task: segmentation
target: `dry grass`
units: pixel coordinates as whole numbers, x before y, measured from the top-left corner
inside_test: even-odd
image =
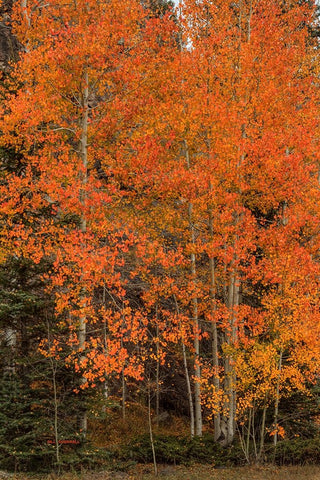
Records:
[[[216,469],[207,465],[202,467],[198,465],[190,468],[180,467],[167,467],[159,468],[159,478],[165,478],[169,480],[320,480],[320,466],[290,467],[284,467],[280,468],[274,467],[246,467],[236,468]],[[143,472],[135,472],[128,477],[133,480],[154,480],[157,478],[152,474],[147,474]]]
[[[131,402],[127,407],[126,412],[126,418],[122,419],[122,412],[111,408],[107,412],[107,420],[99,421],[93,420],[89,423],[89,427],[92,443],[99,447],[108,447],[121,444],[129,444],[131,439],[136,438],[145,434],[149,435],[149,426],[145,419],[148,418],[148,412],[146,407],[140,404]],[[169,423],[164,423],[159,426],[153,423],[153,428],[154,434],[172,436],[174,436],[178,431],[181,436],[188,436],[190,432],[189,420],[171,415]]]
[[[142,466],[137,466],[128,473],[118,472],[98,472],[84,473],[78,476],[67,474],[58,477],[54,475],[36,476],[26,476],[22,474],[5,477],[11,480],[114,480],[159,480],[163,479],[172,480],[320,480],[320,466],[308,466],[276,467],[272,466],[260,467],[222,468],[215,468],[208,465],[196,465],[192,467],[172,466],[159,466],[159,474],[156,478],[152,472],[153,465],[144,465]]]

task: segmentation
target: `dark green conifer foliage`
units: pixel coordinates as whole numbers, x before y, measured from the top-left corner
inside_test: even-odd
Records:
[[[47,266],[43,264],[37,265],[23,258],[12,257],[0,268],[0,330],[1,334],[0,367],[0,467],[18,470],[46,468],[51,468],[54,462],[54,448],[46,442],[53,437],[54,409],[52,387],[53,370],[49,360],[38,351],[40,339],[46,338],[48,325],[52,324],[52,309],[49,298],[45,295],[41,274]],[[72,374],[66,370],[62,359],[55,372],[57,383],[59,387],[59,399],[74,395]],[[64,404],[60,411],[64,413],[64,434],[68,430],[67,413],[73,419],[69,403],[69,409]]]

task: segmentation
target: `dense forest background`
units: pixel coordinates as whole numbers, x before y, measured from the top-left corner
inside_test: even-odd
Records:
[[[165,0],[7,1],[1,5],[0,44],[1,81],[0,92],[0,260],[0,467],[18,471],[89,467],[143,461],[174,463],[196,461],[230,464],[253,462],[303,463],[320,461],[319,367],[320,363],[319,256],[320,239],[319,80],[318,11],[313,1],[293,0],[186,0],[177,7]]]

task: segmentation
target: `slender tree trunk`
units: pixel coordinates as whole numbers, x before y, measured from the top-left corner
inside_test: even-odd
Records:
[[[56,366],[54,363],[54,359],[52,358],[51,357],[52,381],[53,385],[54,401],[54,433],[55,437],[56,457],[56,462],[58,466],[58,474],[60,471],[60,448],[59,441],[58,420],[58,400],[57,393],[56,372]]]
[[[216,407],[216,411],[214,414],[214,438],[216,442],[221,436],[221,415],[220,411],[221,407],[219,398],[220,396],[219,358],[219,350],[218,333],[216,315],[216,290],[215,267],[215,260],[213,257],[209,257],[209,292],[211,307],[211,312],[213,319],[211,324],[212,346],[213,384],[217,401]],[[207,69],[206,92],[207,115],[210,116],[210,98],[211,90],[210,81],[212,70],[212,64],[208,62]],[[210,126],[206,128],[205,140],[208,165],[210,165],[212,148],[211,149],[212,130]],[[214,232],[214,223],[212,203],[210,197],[208,204],[209,239],[213,242]],[[206,38],[209,38],[209,26],[211,21],[211,17],[208,5],[206,5]],[[212,195],[212,183],[210,179],[209,184],[209,194]]]
[[[4,333],[4,337],[5,343],[9,350],[9,353],[7,357],[5,366],[4,367],[4,372],[7,374],[15,374],[16,370],[16,364],[15,366],[16,358],[17,337],[17,333],[16,330],[9,326],[5,328]]]
[[[215,393],[218,400],[220,393],[219,363],[219,354],[218,333],[216,317],[212,322],[211,328],[212,334],[212,361],[214,373],[213,382]],[[210,257],[209,260],[210,284],[210,289],[211,311],[214,318],[216,311],[216,301],[215,294],[216,296],[215,273],[215,262],[214,258]],[[214,415],[214,440],[217,441],[221,436],[221,428],[220,401],[217,406],[217,410]],[[213,229],[213,218],[212,211],[209,207],[209,230],[210,238],[213,239],[214,230]],[[210,191],[212,188],[210,184]]]
[[[257,447],[255,431],[255,402],[253,403],[252,412],[252,434],[253,446],[255,458],[257,458]]]
[[[191,384],[188,366],[186,351],[186,347],[184,342],[182,339],[182,351],[184,368],[187,387],[188,397],[190,416],[190,432],[191,438],[193,438],[195,434],[194,408],[193,401]],[[179,316],[179,308],[175,295],[174,296],[174,297],[177,313]],[[180,328],[181,330],[181,325]]]
[[[252,414],[252,407],[249,408],[249,413],[247,427],[245,427],[245,421],[243,424],[241,431],[238,425],[236,426],[238,430],[239,438],[241,446],[247,462],[249,465],[250,461],[250,438],[251,434]]]
[[[229,445],[234,440],[236,425],[235,426],[236,406],[236,392],[235,388],[236,380],[233,364],[233,357],[227,354],[224,360],[224,393],[225,397],[224,408],[224,414],[221,421],[221,429],[223,438],[221,442],[225,445]],[[234,266],[232,268],[228,290],[228,299],[227,303],[230,314],[230,332],[226,334],[226,344],[230,346],[234,344],[237,335],[236,316],[236,308],[239,304],[239,287]]]
[[[201,378],[200,357],[199,327],[198,310],[198,298],[193,298],[193,313],[194,333],[195,337],[194,342],[194,348],[195,352],[194,359],[194,376],[195,380],[194,385],[194,405],[195,409],[194,412],[195,435],[202,436],[202,419],[201,396],[201,389],[200,382]],[[192,203],[190,203],[188,208],[190,232],[191,234],[191,242],[195,245],[195,234],[192,222]],[[191,271],[195,282],[196,276],[196,261],[195,254],[191,253]],[[190,169],[190,160],[187,140],[184,140],[185,153],[185,157],[188,169]],[[178,37],[180,52],[181,54],[183,50],[182,37],[180,32]],[[181,94],[184,113],[187,110],[183,96],[183,92]],[[180,67],[181,65],[181,55],[180,57]],[[192,432],[192,425],[191,430]]]
[[[194,329],[194,379],[195,377],[194,386],[194,396],[195,418],[195,436],[202,436],[202,419],[201,396],[201,384],[200,386],[201,378],[200,355],[199,326],[198,305],[198,299],[195,295],[192,302],[193,321]],[[191,238],[190,239],[193,246],[196,242],[194,225],[193,224],[193,205],[190,201],[188,208],[189,225]],[[193,282],[195,282],[197,273],[196,266],[196,257],[194,252],[192,252],[190,257],[191,263],[191,271]],[[185,140],[185,156],[188,169],[190,168],[190,162],[188,146]]]
[[[28,14],[27,9],[27,0],[21,0],[21,4],[20,2],[22,12],[22,16],[24,20],[25,21],[28,28],[30,28],[31,24],[31,20]],[[25,48],[27,48],[26,45]]]
[[[156,416],[156,422],[157,428],[159,425],[159,415],[160,395],[160,383],[159,385],[160,379],[160,360],[159,356],[160,352],[159,335],[158,314],[158,306],[156,306],[156,339],[157,337],[156,346],[156,408],[155,412]]]
[[[265,401],[265,403],[263,409],[261,426],[260,433],[260,443],[258,457],[258,461],[260,461],[264,450],[265,429],[266,418],[267,406]]]
[[[235,417],[236,419],[236,403],[237,399],[236,394],[236,376],[235,371],[233,365],[233,358],[231,358],[232,370],[231,388],[230,395],[230,400],[232,407],[229,417],[229,432],[230,442],[232,442],[234,438],[235,432],[236,422]],[[232,324],[231,323],[232,330],[232,336],[231,340],[233,345],[234,345],[237,339],[236,313],[234,309],[239,306],[239,291],[240,283],[235,273],[233,281],[234,282],[233,295],[233,301]]]
[[[121,380],[122,392],[121,399],[122,413],[122,417],[124,421],[126,417],[126,381],[124,371],[124,367],[123,365],[121,372]],[[120,342],[121,350],[123,349],[123,341],[122,337]]]
[[[280,391],[280,384],[282,368],[283,351],[281,349],[279,358],[278,375],[276,387],[276,397],[275,401],[274,420],[274,426],[275,434],[273,440],[275,448],[276,447],[278,439],[278,431],[277,433],[278,427],[278,415],[279,411]]]
[[[52,376],[53,397],[54,407],[54,433],[55,445],[56,461],[58,468],[58,473],[60,473],[60,455],[59,434],[59,405],[58,401],[57,380],[56,376],[57,372],[57,366],[56,361],[50,352],[49,358]],[[51,340],[50,329],[48,318],[47,321],[47,332],[48,346],[50,350],[52,346]]]
[[[124,371],[122,368],[122,417],[124,421],[126,418],[126,380],[125,378]]]
[[[103,324],[103,342],[104,354],[106,357],[108,353],[107,336],[107,321],[108,320],[104,319]],[[103,388],[104,400],[107,402],[109,398],[109,390],[108,381],[106,377],[105,378],[103,384]],[[102,301],[104,307],[106,304],[106,287],[104,284],[103,289],[103,296]],[[105,413],[106,409],[106,403],[103,407],[103,410]]]
[[[83,169],[81,179],[82,177],[82,187],[81,198],[80,198],[83,209],[81,216],[80,232],[84,235],[87,231],[87,222],[85,210],[86,204],[86,188],[88,180],[88,128],[89,106],[89,81],[87,68],[85,68],[84,75],[83,106],[83,111],[81,123],[81,130],[80,153]],[[87,320],[85,314],[82,314],[79,321],[79,328],[78,333],[79,347],[81,354],[80,360],[85,358],[84,349],[85,351],[86,333],[86,324]],[[85,438],[87,431],[87,413],[84,409],[80,422],[80,427],[83,435]],[[82,384],[87,381],[84,375],[81,380]],[[82,307],[85,308],[85,298],[82,302]]]
[[[202,420],[201,397],[201,388],[200,383],[201,379],[200,356],[199,326],[198,307],[198,301],[197,297],[193,297],[193,313],[194,335],[194,376],[195,380],[194,384],[195,408],[195,436],[202,436]],[[189,220],[191,232],[191,241],[194,246],[195,244],[195,235],[194,228],[192,222],[192,214],[193,206],[191,202],[189,205]],[[193,279],[197,278],[196,277],[196,258],[194,253],[191,253],[191,271]]]
[[[152,426],[151,411],[151,393],[150,384],[150,380],[149,378],[148,389],[148,415],[149,431],[150,441],[152,450],[153,460],[154,469],[154,473],[157,477],[158,471],[156,457],[154,442]]]
[[[195,434],[195,428],[194,409],[191,385],[188,367],[187,360],[185,343],[182,340],[182,347],[183,359],[185,374],[187,386],[189,404],[190,416],[190,432],[191,438],[193,438]]]
[[[251,427],[252,421],[253,409],[254,408],[250,407],[249,412],[248,425],[246,443],[246,457],[249,464],[250,458],[250,443]]]

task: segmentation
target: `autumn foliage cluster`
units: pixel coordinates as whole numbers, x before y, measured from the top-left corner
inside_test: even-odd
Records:
[[[191,435],[201,436],[204,425],[213,430],[216,441],[228,446],[238,433],[247,456],[257,412],[260,420],[255,456],[262,455],[266,436],[276,442],[286,434],[279,420],[279,404],[297,391],[307,393],[319,376],[320,342],[319,280],[320,213],[319,192],[319,63],[314,2],[290,0],[184,0],[176,8],[163,2],[145,2],[133,0],[24,0],[15,4],[12,16],[13,30],[21,45],[19,60],[7,72],[2,83],[0,133],[1,148],[15,157],[14,168],[4,153],[1,162],[1,261],[4,266],[11,258],[26,259],[36,266],[42,265],[41,278],[43,291],[55,305],[50,320],[55,329],[37,340],[41,354],[52,362],[59,358],[79,376],[79,394],[93,389],[104,392],[105,399],[124,391],[126,383],[136,390],[147,384],[155,394],[151,404],[158,415],[163,398],[172,394],[162,389],[161,372],[178,368],[184,379]],[[87,430],[86,412],[82,412],[81,431]]]

